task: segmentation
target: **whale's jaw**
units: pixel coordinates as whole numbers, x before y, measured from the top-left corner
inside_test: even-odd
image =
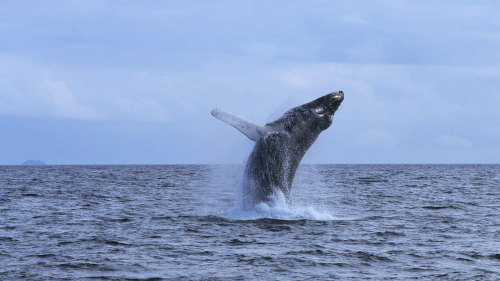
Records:
[[[335,92],[328,94],[313,101],[307,104],[303,105],[303,107],[313,107],[316,114],[324,116],[322,115],[328,114],[332,118],[344,99],[344,93],[341,91]]]
[[[341,91],[337,92],[339,93],[332,93],[330,97],[330,103],[327,107],[327,113],[333,115],[337,110],[340,106],[342,102],[344,99],[344,93]]]

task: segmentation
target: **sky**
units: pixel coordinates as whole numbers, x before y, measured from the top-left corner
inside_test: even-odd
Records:
[[[210,109],[219,108],[262,124],[275,120],[287,110],[333,91],[344,90],[345,98],[330,128],[323,132],[304,158],[303,163],[349,164],[356,163],[500,163],[500,3],[496,1],[235,1],[113,1],[99,0],[43,1],[3,0],[0,4],[0,165],[17,165],[29,159],[41,160],[49,164],[177,164],[244,163],[255,144],[238,131],[211,116]]]

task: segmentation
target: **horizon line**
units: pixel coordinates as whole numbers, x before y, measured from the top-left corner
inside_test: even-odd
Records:
[[[108,163],[107,164],[99,163],[90,163],[80,164],[76,163],[70,164],[57,164],[49,163],[51,164],[44,163],[46,164],[0,164],[0,168],[2,166],[219,166],[240,165],[244,165],[247,163],[147,163],[149,164],[142,163],[138,164],[130,163],[116,163],[112,164]],[[305,165],[500,165],[500,163],[473,163],[475,162],[467,163],[433,163],[430,162],[426,163],[302,163],[298,166]]]

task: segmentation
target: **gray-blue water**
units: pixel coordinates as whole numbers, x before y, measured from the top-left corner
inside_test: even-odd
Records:
[[[500,280],[500,165],[302,165],[294,181],[294,206],[286,207],[278,198],[273,206],[264,206],[250,214],[236,209],[242,166],[183,166],[0,166],[0,280],[86,280],[240,279],[281,280],[297,279],[384,280],[393,279],[444,280]]]

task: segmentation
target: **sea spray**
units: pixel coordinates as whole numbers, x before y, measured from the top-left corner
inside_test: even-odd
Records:
[[[243,208],[242,200],[238,200],[238,205],[233,208],[228,215],[228,218],[239,220],[251,220],[265,218],[285,220],[297,220],[301,219],[318,220],[336,220],[331,214],[317,210],[312,206],[305,206],[289,205],[286,200],[284,195],[280,190],[276,190],[271,196],[269,201],[256,204],[253,209],[250,210]]]

